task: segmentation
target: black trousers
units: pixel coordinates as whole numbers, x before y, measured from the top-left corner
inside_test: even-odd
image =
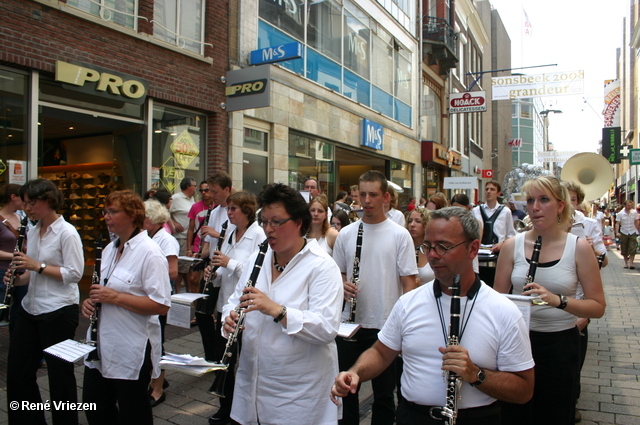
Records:
[[[431,416],[429,407],[417,405],[402,399],[399,402],[397,413],[397,425],[441,425],[445,422],[440,418],[436,419]],[[500,423],[500,407],[496,401],[493,405],[470,409],[465,409],[458,411],[457,425],[496,425]]]
[[[225,397],[219,399],[220,407],[230,412],[231,410],[233,400],[235,381],[235,365],[239,357],[240,346],[238,348],[238,352],[235,363],[230,364],[228,371],[226,373],[225,384],[223,390]],[[215,361],[218,362],[222,359],[226,347],[227,341],[221,334],[222,324],[222,315],[218,312],[216,315],[217,321],[215,324],[215,330],[213,335],[215,352]],[[215,372],[217,374],[223,372]]]
[[[53,312],[40,315],[32,315],[20,309],[16,320],[15,329],[11,332],[7,371],[7,402],[42,402],[36,374],[44,355],[46,361],[50,388],[51,404],[55,401],[77,402],[77,388],[73,364],[42,352],[45,348],[67,339],[73,339],[78,323],[78,304],[64,307]],[[25,410],[8,408],[9,423],[18,425],[27,424],[31,425],[46,424],[44,410]],[[51,412],[54,425],[78,424],[78,415],[76,410],[55,410],[52,405]]]
[[[394,423],[395,413],[394,391],[395,387],[395,361],[377,377],[371,380],[374,398],[371,425],[390,425]],[[339,362],[339,369],[343,371],[350,368],[361,354],[373,345],[377,340],[378,329],[366,329],[362,328],[352,337],[357,341],[346,341],[340,337],[336,338]],[[338,422],[342,425],[351,425],[359,423],[359,404],[358,393],[354,394],[349,393],[343,400],[343,419]]]
[[[215,308],[220,287],[213,289],[213,293],[207,298],[205,305],[205,313],[195,313],[196,320],[200,333],[205,354],[205,359],[210,362],[218,362],[222,357],[216,357],[215,344],[215,329],[214,316],[216,313]],[[201,291],[202,289],[202,285],[204,281],[201,281]]]
[[[96,410],[92,411],[88,410],[85,412],[89,425],[153,425],[153,415],[149,401],[148,390],[152,369],[150,355],[151,347],[148,341],[145,353],[145,358],[137,380],[108,379],[103,377],[99,370],[85,367],[83,386],[83,403],[96,403]]]

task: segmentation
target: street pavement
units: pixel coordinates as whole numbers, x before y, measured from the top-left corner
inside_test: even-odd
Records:
[[[640,425],[640,262],[636,263],[637,270],[623,269],[623,261],[618,251],[609,251],[609,266],[602,270],[602,274],[607,303],[607,309],[604,318],[592,320],[589,329],[589,347],[582,373],[582,393],[578,405],[581,412],[583,425],[608,425],[613,424]],[[170,385],[166,390],[166,401],[153,409],[156,425],[206,425],[210,416],[218,410],[218,399],[206,392],[213,380],[212,373],[199,378],[173,372],[166,372]],[[196,328],[186,329],[167,326],[167,339],[164,350],[174,353],[204,356],[200,336]],[[0,327],[0,425],[7,425],[6,377],[8,343],[8,327]],[[361,401],[361,425],[370,425],[370,385],[365,385],[362,390]],[[38,373],[43,401],[49,398],[46,368],[42,368]],[[82,390],[83,366],[78,363],[75,369],[80,401]],[[82,340],[88,326],[88,320],[81,319],[76,338]],[[85,415],[79,414],[80,424],[87,424]],[[50,413],[46,418],[51,423]]]

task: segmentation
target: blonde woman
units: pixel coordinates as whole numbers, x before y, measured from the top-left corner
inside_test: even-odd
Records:
[[[430,211],[426,209],[415,209],[408,214],[405,228],[406,227],[408,229],[416,248],[416,258],[418,267],[417,284],[419,286],[435,279],[435,275],[428,262],[428,257],[425,250],[422,247],[424,241],[426,226],[429,220]]]
[[[315,239],[322,248],[330,255],[332,254],[335,241],[338,235],[338,231],[330,226],[329,224],[327,212],[329,207],[327,199],[325,195],[321,194],[312,200],[309,205],[309,209],[311,214],[312,220],[309,230],[306,236],[306,240]]]

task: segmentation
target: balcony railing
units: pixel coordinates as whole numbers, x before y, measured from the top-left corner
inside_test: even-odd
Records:
[[[445,45],[455,55],[457,55],[456,42],[457,37],[452,27],[446,20],[439,18],[428,16],[423,16],[423,38],[425,42],[439,42]]]

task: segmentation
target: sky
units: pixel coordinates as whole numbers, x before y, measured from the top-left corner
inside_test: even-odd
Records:
[[[602,136],[604,97],[604,80],[616,78],[616,49],[623,46],[623,17],[628,15],[630,0],[609,0],[605,2],[593,0],[489,0],[493,7],[497,9],[511,39],[512,47],[512,67],[520,67],[553,64],[558,66],[517,70],[512,72],[532,75],[550,72],[585,70],[584,94],[580,95],[543,97],[544,109],[562,110],[562,114],[549,114],[549,140],[557,151],[596,152]],[[524,8],[531,24],[531,36],[523,36]]]

